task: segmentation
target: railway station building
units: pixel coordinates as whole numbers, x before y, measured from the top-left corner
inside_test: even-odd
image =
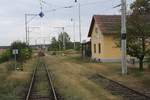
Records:
[[[121,16],[119,15],[94,15],[92,19],[89,31],[88,36],[91,40],[91,58],[97,61],[104,62],[120,62],[121,55],[121,51],[119,47],[116,46],[116,42],[114,38],[116,34],[119,34],[117,30],[120,25],[121,20]]]

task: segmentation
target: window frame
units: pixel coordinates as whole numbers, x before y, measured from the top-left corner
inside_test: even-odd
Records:
[[[98,46],[99,50],[99,54],[101,54],[101,43],[99,43]]]
[[[96,53],[96,44],[94,44],[94,53]]]

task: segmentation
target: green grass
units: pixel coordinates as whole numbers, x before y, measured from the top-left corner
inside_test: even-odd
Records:
[[[67,61],[71,61],[71,62],[80,64],[80,65],[85,67],[96,72],[97,73],[101,74],[113,80],[117,81],[130,87],[134,89],[142,92],[143,90],[143,93],[145,89],[150,89],[150,76],[149,78],[150,74],[150,70],[146,68],[145,69],[143,72],[139,71],[138,67],[137,66],[135,67],[130,65],[130,67],[128,67],[128,75],[123,76],[121,73],[121,64],[119,63],[99,63],[87,61],[87,62],[84,61],[78,57],[66,57],[68,58],[63,58]]]
[[[88,78],[88,76],[92,75],[96,72],[87,68],[81,64],[79,63],[73,63],[74,59],[78,61],[76,58],[72,57],[70,58],[60,56],[62,57],[60,57],[50,56],[45,58],[46,61],[49,66],[49,68],[52,72],[53,78],[55,85],[56,88],[60,95],[63,96],[64,100],[121,100],[121,98],[116,96],[113,96],[110,92],[106,90],[101,86],[97,84]]]
[[[62,57],[57,57],[60,58],[66,61],[66,62],[73,63],[77,64],[90,70],[103,75],[113,80],[120,82],[122,84],[128,85],[127,86],[139,91],[144,92],[144,90],[148,90],[150,89],[150,76],[149,78],[150,74],[150,70],[146,68],[145,69],[143,72],[139,71],[138,67],[136,66],[137,67],[132,66],[128,67],[128,75],[123,76],[121,72],[121,64],[119,63],[99,63],[87,60],[83,60],[78,56],[66,56]],[[76,67],[75,65],[74,67]],[[148,92],[150,91],[146,91]]]
[[[27,83],[30,77],[32,70],[33,67],[32,66],[34,62],[34,60],[30,60],[32,61],[28,61],[25,65],[24,63],[24,71],[18,71],[10,70],[9,71],[8,66],[9,68],[11,63],[9,62],[5,62],[7,63],[0,64],[0,100],[20,100],[19,98],[23,96],[25,94],[22,91],[22,90]]]
[[[44,63],[43,59],[41,59],[38,61],[38,65],[36,66],[38,66],[37,71],[37,75],[36,76],[38,81],[39,82],[35,83],[35,91],[38,92],[39,95],[44,95],[42,96],[46,95],[49,95],[49,82],[47,80],[47,76],[46,72],[44,68],[45,66],[44,67],[45,61]]]

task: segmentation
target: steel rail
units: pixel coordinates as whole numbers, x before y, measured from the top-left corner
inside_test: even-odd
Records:
[[[49,83],[49,87],[50,86],[52,90],[52,94],[54,98],[54,100],[58,100],[57,97],[56,93],[53,82],[52,83],[52,78],[51,74],[48,69],[46,64],[44,64],[44,65],[48,79]],[[38,65],[37,65],[33,72],[32,78],[30,84],[27,94],[25,98],[25,100],[29,100],[31,95],[32,88],[34,83],[35,77],[37,70]]]
[[[47,67],[47,65],[45,65],[45,68],[47,72],[49,82],[51,86],[53,92],[54,100],[58,100],[57,97],[56,93],[53,82],[52,81],[52,76],[50,72]]]
[[[100,74],[96,74],[98,75],[98,77],[108,80],[108,81],[116,84],[121,86],[122,87],[127,89],[140,96],[142,96],[146,98],[146,100],[150,100],[150,96],[148,96],[140,92],[130,88],[120,83],[110,79]]]
[[[29,99],[33,85],[35,77],[36,72],[37,70],[37,66],[36,66],[33,72],[32,78],[30,84],[26,97],[26,99],[24,100],[29,100]]]

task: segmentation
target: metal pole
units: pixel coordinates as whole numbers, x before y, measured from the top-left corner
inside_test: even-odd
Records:
[[[37,40],[35,38],[35,47],[37,44]]]
[[[122,74],[125,75],[127,74],[127,63],[126,50],[126,0],[121,0],[122,11],[121,22],[121,46],[122,60]]]
[[[75,37],[75,20],[73,20],[73,27],[74,39],[74,50],[76,48]]]
[[[15,59],[15,71],[17,69],[17,65],[16,54],[14,55]]]
[[[27,30],[28,41],[28,45],[30,45],[30,27],[28,27]]]
[[[49,42],[51,45],[51,33],[49,36]]]
[[[28,33],[29,35],[28,30],[28,23],[32,21],[34,19],[32,18],[29,22],[28,20],[28,16],[35,16],[35,17],[39,15],[40,14],[25,14],[25,26],[26,38],[26,44],[29,44],[29,38]]]
[[[75,3],[79,2],[78,3],[79,7],[78,5],[79,11],[79,32],[80,44],[81,42],[81,6],[79,0],[75,0]]]
[[[25,14],[25,26],[26,38],[26,44],[28,44],[28,38],[27,40],[28,36],[28,31],[27,26],[28,28],[27,23],[27,14]]]
[[[73,36],[74,40],[74,50],[76,46],[75,39],[75,21],[72,17],[71,21],[73,24],[73,30],[74,38]]]
[[[44,42],[43,47],[44,51],[46,46],[45,43],[45,38],[43,38],[43,42]]]
[[[79,32],[80,44],[81,42],[81,10],[80,1],[79,3]]]
[[[66,37],[64,33],[64,27],[62,27],[63,33],[62,32],[63,38],[63,47],[65,51],[66,49],[66,45],[65,41]]]

